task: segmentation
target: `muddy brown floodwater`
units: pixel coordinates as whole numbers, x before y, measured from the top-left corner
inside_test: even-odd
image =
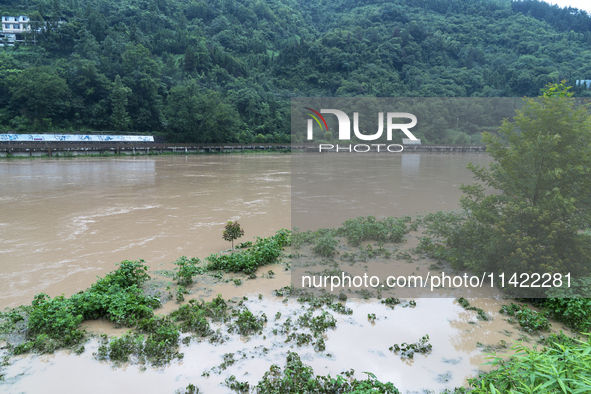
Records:
[[[70,295],[88,287],[97,277],[115,268],[115,264],[126,259],[144,259],[151,270],[169,269],[180,255],[203,257],[229,247],[221,238],[222,227],[227,220],[239,220],[246,233],[244,240],[271,235],[281,228],[291,228],[290,155],[218,155],[214,156],[186,156],[0,161],[0,308],[30,303],[35,293]],[[305,311],[295,299],[284,302],[270,291],[290,284],[291,274],[280,265],[262,268],[257,280],[245,280],[242,286],[221,282],[208,287],[197,281],[187,298],[211,299],[220,292],[225,298],[248,295],[247,307],[256,314],[263,312],[270,318],[261,335],[245,338],[233,335],[222,345],[194,341],[180,347],[185,359],[159,369],[134,365],[115,366],[92,357],[99,344],[91,338],[80,356],[61,350],[52,355],[26,355],[13,358],[10,366],[2,368],[7,380],[0,383],[0,391],[8,393],[93,393],[115,392],[171,393],[192,383],[206,393],[230,393],[222,382],[231,375],[255,385],[274,362],[283,368],[287,351],[295,351],[319,374],[338,374],[353,368],[358,379],[365,379],[364,371],[372,372],[382,381],[392,381],[403,393],[459,387],[483,368],[484,355],[476,344],[497,346],[503,340],[509,344],[521,338],[533,345],[538,337],[525,334],[499,314],[500,305],[508,303],[499,293],[474,294],[469,303],[483,309],[492,321],[477,321],[475,312],[462,309],[453,298],[417,298],[415,307],[390,309],[376,300],[349,300],[346,305],[354,311],[351,316],[332,313],[337,320],[336,329],[325,332],[326,352],[315,352],[312,345],[297,346],[272,332],[290,316],[294,320]],[[458,208],[459,184],[471,182],[471,173],[465,169],[466,163],[488,164],[490,157],[476,154],[421,154],[402,156],[395,165],[401,187],[392,209],[400,215]],[[433,351],[406,361],[387,349],[394,344],[417,341],[428,333]],[[104,321],[83,322],[89,333],[119,335],[126,331]],[[224,371],[213,370],[227,353],[234,353],[236,362]],[[318,226],[338,226],[337,216],[319,221]],[[167,313],[179,305],[171,300],[156,313]],[[271,269],[277,274],[271,279],[260,274]],[[553,322],[553,333],[566,328]],[[283,315],[277,322],[272,318],[278,311]],[[373,313],[377,318],[372,322],[366,316]]]
[[[246,232],[241,241],[258,236],[270,236],[281,228],[290,226],[290,157],[286,155],[227,155],[221,156],[183,156],[77,159],[0,161],[0,281],[2,285],[0,308],[29,303],[35,294],[43,292],[53,296],[64,294],[68,296],[86,288],[100,276],[116,268],[115,264],[125,260],[144,259],[152,269],[166,268],[181,255],[203,257],[230,247],[221,237],[222,228],[227,220],[238,220]]]

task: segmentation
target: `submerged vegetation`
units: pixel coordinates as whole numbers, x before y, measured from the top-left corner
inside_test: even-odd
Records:
[[[160,295],[148,295],[142,288],[150,278],[144,261],[125,261],[119,264],[118,269],[97,280],[91,287],[68,298],[63,296],[51,298],[45,294],[36,295],[30,306],[23,306],[3,312],[0,316],[2,322],[0,334],[20,338],[15,345],[8,344],[10,354],[16,355],[33,351],[45,353],[64,347],[82,346],[86,338],[85,331],[78,328],[83,320],[106,319],[124,327],[133,327],[135,331],[110,341],[103,338],[97,355],[99,359],[110,358],[114,361],[125,362],[133,355],[140,360],[159,365],[169,362],[173,358],[183,357],[176,351],[181,333],[189,332],[202,337],[211,336],[214,332],[210,328],[207,318],[217,321],[234,320],[233,329],[243,336],[261,328],[260,317],[255,317],[247,310],[230,312],[224,300],[197,303],[193,300],[165,318],[154,316],[154,309],[161,306]],[[286,230],[279,230],[275,236],[259,239],[249,248],[229,255],[211,255],[202,262],[197,258],[180,257],[175,263],[176,267],[172,274],[178,285],[177,300],[182,301],[188,292],[186,287],[192,283],[195,276],[213,270],[252,273],[260,266],[273,263],[281,256],[283,249],[290,241],[290,233]]]
[[[309,230],[302,232],[296,226],[292,234],[292,247],[297,250],[306,245],[312,245],[311,250],[315,255],[329,259],[333,259],[335,255],[341,254],[340,260],[351,263],[362,262],[381,256],[389,258],[394,252],[385,248],[383,243],[401,243],[410,231],[417,229],[418,222],[413,223],[411,217],[396,218],[390,217],[378,220],[374,215],[347,220],[339,227],[335,229],[322,228],[314,231]],[[347,244],[358,248],[358,252],[339,252],[340,239],[346,240]],[[361,242],[372,241],[377,242],[374,248],[370,243],[361,247]]]
[[[229,254],[223,254],[211,255],[205,259],[207,263],[204,267],[208,270],[220,270],[228,272],[242,272],[248,274],[252,274],[261,266],[275,263],[281,255],[283,248],[290,244],[290,231],[281,228],[274,236],[266,238],[257,237],[256,242],[246,250],[242,250]]]
[[[399,392],[392,383],[381,383],[372,373],[367,373],[369,379],[365,380],[350,379],[353,371],[345,372],[345,376],[339,375],[333,377],[329,376],[315,375],[313,370],[310,366],[303,364],[298,354],[293,352],[288,352],[286,360],[286,364],[283,370],[275,364],[270,367],[269,371],[265,373],[262,380],[253,388],[253,393],[264,394],[280,394],[319,393],[325,394],[340,393],[365,393],[398,394]]]
[[[310,244],[319,245],[317,239],[325,237],[329,238],[340,237],[345,238],[350,245],[354,246],[358,246],[364,241],[369,241],[397,243],[402,242],[406,234],[410,231],[417,228],[412,224],[412,218],[408,216],[401,218],[396,218],[390,217],[382,219],[378,219],[373,216],[360,217],[346,220],[341,226],[335,229],[330,229],[324,228],[313,231],[310,230],[302,232],[296,227],[292,236],[293,244],[296,249],[306,244]]]
[[[462,297],[460,297],[457,301],[464,309],[469,310],[476,311],[477,313],[477,318],[484,321],[488,321],[489,319],[485,312],[481,308],[475,307],[470,305],[469,301]]]
[[[529,332],[533,332],[543,330],[549,330],[551,325],[548,321],[547,317],[549,313],[548,312],[540,313],[532,310],[526,306],[512,303],[509,305],[503,305],[500,313],[510,316],[512,317],[507,320],[512,323],[517,321],[524,331]]]
[[[83,320],[98,319],[107,319],[121,325],[130,327],[153,317],[153,309],[161,305],[159,298],[146,295],[140,287],[150,278],[147,271],[143,261],[126,261],[119,264],[118,269],[97,280],[90,288],[73,295],[69,298],[62,296],[51,298],[45,294],[38,294],[30,305],[14,309],[3,316],[13,323],[10,328],[12,333],[23,334],[23,341],[11,349],[12,354],[22,354],[30,351],[51,352],[58,348],[78,345],[83,342],[85,335],[78,327]]]
[[[270,320],[266,314],[250,310],[247,298],[225,299],[219,295],[210,301],[191,299],[164,317],[155,315],[154,309],[161,305],[160,294],[150,295],[145,284],[150,279],[144,261],[123,261],[116,270],[99,279],[88,289],[69,297],[36,296],[31,305],[4,311],[1,316],[0,335],[22,335],[21,341],[9,341],[9,355],[31,352],[51,352],[62,347],[68,347],[81,354],[87,335],[79,328],[82,321],[89,319],[106,319],[131,329],[119,337],[100,336],[95,358],[99,360],[108,360],[116,364],[129,363],[161,367],[183,358],[182,346],[201,341],[222,345],[232,334],[249,338],[272,334],[292,349],[306,348],[330,358],[327,346],[331,344],[327,333],[337,328],[336,314],[347,316],[354,312],[345,304],[348,298],[345,292],[313,294],[292,285],[277,290],[273,293],[287,302],[290,298],[302,305],[297,314],[277,312]],[[174,262],[175,268],[167,273],[182,294],[187,294],[196,281],[211,275],[222,278],[224,273],[254,274],[261,266],[278,262],[286,246],[318,245],[317,239],[324,237],[335,240],[340,237],[358,244],[369,241],[379,242],[378,247],[359,246],[369,259],[385,253],[370,254],[381,249],[388,250],[382,242],[401,242],[406,234],[417,226],[418,221],[409,218],[377,220],[371,216],[351,220],[336,230],[325,229],[309,232],[280,230],[274,236],[240,244],[234,253],[212,255],[204,259],[181,257]],[[484,394],[518,392],[555,393],[581,393],[591,390],[589,371],[589,342],[552,334],[541,341],[543,347],[531,349],[521,344],[512,347],[517,353],[508,357],[493,356],[491,361],[495,369],[469,381],[470,387],[445,392]],[[256,385],[240,381],[233,375],[226,379],[226,387],[239,393],[298,393],[302,392],[337,393],[398,393],[393,382],[382,383],[370,371],[366,380],[353,379],[353,370],[334,377],[315,375],[311,367],[302,363],[298,354],[288,350],[285,367],[273,365]],[[587,300],[552,298],[538,302],[545,311],[538,313],[525,306],[512,303],[504,306],[501,311],[528,333],[550,329],[548,316],[556,316],[576,328],[590,327],[585,308]],[[433,350],[428,334],[415,343],[394,344],[389,349],[404,359],[413,359],[416,353],[427,355]],[[449,250],[444,243],[431,242],[422,237],[418,248],[423,253],[440,253],[441,260]],[[393,296],[378,301],[385,307],[417,307],[414,300],[405,302]],[[475,312],[478,319],[486,322],[490,318],[482,309],[470,305],[468,300],[460,297],[456,300],[464,309]],[[225,353],[222,364],[203,373],[219,372],[239,362],[234,353]],[[384,320],[375,313],[368,313],[366,321],[374,326]],[[439,213],[422,220],[424,224],[434,223],[433,218],[448,218],[453,215]],[[502,340],[502,346],[487,346],[488,351],[507,347]],[[200,392],[196,386],[189,385],[185,392]],[[443,220],[438,224],[445,227],[447,221]],[[269,349],[261,348],[263,355]]]
[[[418,342],[414,343],[403,343],[399,345],[395,344],[389,348],[389,350],[396,353],[400,353],[400,358],[408,358],[413,359],[415,353],[428,354],[432,349],[432,345],[428,343],[429,339],[429,335],[424,335]]]

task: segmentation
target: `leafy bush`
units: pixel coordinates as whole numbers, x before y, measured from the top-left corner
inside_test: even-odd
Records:
[[[138,335],[135,333],[129,332],[117,338],[114,338],[109,341],[104,333],[101,337],[101,343],[97,352],[97,358],[100,360],[110,359],[111,361],[124,363],[130,361],[129,357],[133,354],[139,354],[143,348],[143,336]]]
[[[318,337],[330,328],[336,328],[336,321],[332,315],[326,311],[322,311],[319,316],[313,316],[313,312],[309,311],[302,315],[298,318],[298,322],[302,327],[306,327],[310,329],[316,338]]]
[[[432,345],[428,343],[429,337],[428,335],[424,335],[418,342],[409,344],[403,342],[401,345],[395,344],[388,350],[395,352],[400,352],[400,358],[413,358],[415,353],[423,353],[421,354],[429,353],[432,349]]]
[[[197,264],[201,261],[197,258],[193,258],[189,259],[185,256],[181,256],[180,258],[176,260],[174,264],[177,266],[173,277],[179,285],[185,286],[193,283],[193,276],[203,274],[204,270],[202,267],[198,267]]]
[[[350,219],[344,222],[336,231],[337,236],[346,237],[348,242],[353,246],[357,246],[363,241],[371,240],[381,242],[402,242],[405,236],[409,231],[405,223],[410,219],[406,217],[401,219],[389,217],[382,220],[378,220],[373,216],[359,217],[355,219]]]
[[[190,300],[188,304],[183,305],[169,315],[179,324],[180,331],[184,333],[191,332],[203,337],[213,334],[207,318],[217,321],[224,321],[228,316],[228,307],[226,302],[219,294],[215,299],[210,302],[202,301]]]
[[[420,238],[419,245],[415,248],[415,252],[419,253],[423,253],[434,259],[442,259],[448,261],[454,268],[458,268],[463,264],[468,265],[471,258],[481,245],[477,243],[464,231],[463,226],[466,220],[466,216],[465,212],[449,211],[447,212],[441,211],[433,213],[429,213],[420,220],[425,228],[424,232],[427,236]]]
[[[76,345],[84,339],[84,331],[78,330],[78,325],[84,320],[105,318],[122,325],[132,326],[142,319],[153,317],[153,309],[161,306],[158,298],[146,296],[140,286],[150,278],[143,260],[131,261],[126,260],[119,264],[119,268],[98,279],[89,289],[75,294],[69,298],[62,296],[51,298],[44,294],[36,295],[30,307],[23,309],[23,314],[28,315],[27,324],[27,341],[13,348],[13,354],[19,354],[33,350],[41,352],[51,352],[60,347]]]
[[[247,242],[240,243],[236,245],[237,250],[238,249],[242,249],[252,247],[253,245],[252,241],[245,241]]]
[[[261,332],[267,319],[267,317],[263,314],[260,316],[256,316],[251,312],[247,309],[240,311],[234,311],[231,315],[237,319],[230,325],[227,332],[235,332],[243,336],[250,335],[256,333]]]
[[[315,244],[312,248],[312,251],[320,256],[329,258],[333,255],[337,253],[336,248],[338,244],[338,240],[329,235],[325,235],[316,239]]]
[[[149,363],[156,366],[161,366],[166,364],[175,358],[182,359],[183,355],[177,351],[179,344],[179,339],[180,335],[173,321],[168,317],[159,317],[155,316],[148,319],[141,320],[137,326],[137,332],[129,332],[120,337],[108,340],[106,336],[102,336],[101,343],[96,354],[98,359],[103,360],[108,359],[119,362],[126,362],[130,361],[130,356],[134,356],[142,363]]]
[[[251,248],[227,255],[213,254],[206,258],[207,264],[206,268],[209,270],[221,270],[229,272],[243,272],[247,274],[252,274],[261,266],[276,263],[281,255],[284,247],[290,244],[290,231],[281,228],[274,236],[266,238],[257,237],[257,240]]]
[[[378,256],[382,256],[387,259],[391,257],[392,252],[383,247],[383,243],[380,242],[375,250],[370,243],[364,247],[359,245],[359,253],[349,253],[345,252],[340,259],[343,261],[347,261],[352,263],[359,262],[367,262],[368,258],[369,260]]]
[[[539,313],[528,308],[527,306],[512,303],[508,306],[503,304],[500,313],[515,317],[524,331],[529,332],[533,332],[541,330],[549,330],[551,326],[547,318],[548,312]],[[509,319],[508,322],[514,322],[514,319]]]
[[[392,309],[394,309],[395,305],[397,305],[401,303],[401,302],[398,298],[394,298],[390,297],[383,300],[381,300],[381,303],[388,306]]]
[[[494,160],[488,168],[468,165],[474,176],[482,184],[464,185],[460,188],[464,194],[461,200],[462,213],[449,222],[430,221],[427,231],[441,240],[434,245],[425,244],[421,246],[441,253],[441,244],[447,251],[444,255],[455,268],[467,268],[479,272],[504,271],[509,275],[517,270],[521,273],[544,273],[570,272],[584,277],[591,272],[591,238],[581,231],[587,227],[591,217],[589,189],[591,185],[591,154],[588,147],[591,142],[591,130],[587,126],[590,116],[586,108],[578,105],[562,82],[548,86],[543,92],[543,96],[536,99],[527,99],[522,109],[518,110],[514,122],[504,121],[497,136],[484,133],[484,141],[487,145],[487,152]],[[516,295],[537,292],[536,297],[543,297],[547,289],[512,287],[507,290]],[[496,189],[495,193],[487,193],[487,189]]]
[[[573,344],[563,344],[556,342],[550,346],[538,351],[536,347],[532,349],[522,344],[516,344],[512,348],[516,353],[508,360],[502,357],[492,357],[492,361],[488,363],[497,369],[473,379],[469,379],[470,386],[474,388],[472,394],[528,393],[544,394],[565,393],[591,393],[591,343],[573,339]]]
[[[283,371],[276,365],[272,365],[269,371],[265,373],[261,381],[253,388],[252,392],[258,394],[289,394],[312,393],[324,394],[343,393],[355,393],[360,394],[364,393],[381,394],[399,394],[399,392],[392,383],[383,383],[377,380],[374,374],[368,373],[368,379],[364,380],[350,379],[353,371],[345,373],[346,377],[339,375],[333,378],[329,375],[327,376],[315,375],[311,367],[302,363],[298,353],[288,352],[287,356],[286,365]]]
[[[591,299],[585,298],[551,298],[544,301],[544,307],[554,319],[564,323],[568,326],[576,330],[583,332],[588,332],[591,328]]]

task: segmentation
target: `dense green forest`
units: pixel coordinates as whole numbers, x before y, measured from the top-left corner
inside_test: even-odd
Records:
[[[295,96],[458,97],[536,96],[547,83],[567,80],[571,86],[579,79],[591,79],[591,18],[585,12],[553,6],[534,0],[512,2],[508,0],[113,0],[0,0],[1,15],[28,15],[36,31],[27,35],[28,42],[0,48],[0,131],[32,132],[106,130],[155,133],[177,142],[289,142],[290,98]],[[443,136],[424,135],[425,142],[441,142]],[[577,86],[576,96],[590,96],[591,91]]]

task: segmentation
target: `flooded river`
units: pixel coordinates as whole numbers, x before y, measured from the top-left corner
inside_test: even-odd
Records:
[[[183,156],[42,160],[0,160],[0,281],[4,284],[0,297],[0,308],[29,303],[34,295],[41,292],[54,296],[62,294],[70,295],[89,286],[96,278],[115,268],[115,264],[124,260],[144,259],[151,268],[158,269],[184,255],[204,257],[231,247],[220,235],[227,220],[238,220],[245,231],[245,239],[272,235],[281,228],[290,226],[290,164],[289,155],[230,156]]]
[[[231,246],[221,236],[223,225],[229,220],[239,220],[246,233],[240,241],[259,236],[271,236],[278,228],[291,228],[291,161],[288,155],[222,155],[216,156],[182,156],[75,159],[0,160],[0,279],[3,289],[0,295],[0,309],[29,303],[35,294],[70,295],[89,286],[96,278],[115,268],[115,264],[126,259],[144,259],[150,267],[160,269],[183,255],[203,257]],[[457,208],[461,194],[457,187],[472,180],[471,173],[465,168],[467,163],[486,164],[491,160],[484,154],[407,154],[389,160],[390,168],[383,167],[400,186],[396,195],[385,196],[382,192],[374,193],[377,200],[388,200],[391,206],[388,215],[393,216]],[[311,227],[334,227],[341,224],[344,213],[318,200],[313,203],[325,213]],[[350,167],[341,169],[354,182],[360,171],[357,161],[345,161]],[[353,207],[359,215],[377,214],[374,205],[365,208]],[[298,159],[311,169],[318,159],[311,155],[312,161]],[[323,193],[322,184],[317,184],[309,192]]]
[[[188,156],[14,160],[0,160],[0,308],[28,304],[37,293],[70,295],[88,287],[96,278],[115,268],[115,264],[126,259],[144,259],[151,270],[169,269],[180,255],[203,257],[230,247],[220,236],[227,220],[238,220],[247,234],[240,241],[274,234],[277,229],[291,227],[291,157],[287,155],[216,155],[212,156]],[[291,275],[277,265],[274,278],[251,279],[240,286],[223,282],[202,290],[199,283],[187,298],[210,299],[220,292],[226,298],[249,295],[249,310],[272,317],[280,310],[284,320],[269,320],[261,334],[248,339],[233,335],[222,345],[193,342],[180,346],[185,358],[161,369],[132,365],[114,366],[94,358],[99,342],[91,338],[80,356],[61,350],[52,355],[27,355],[14,358],[10,366],[2,368],[7,380],[0,384],[0,391],[10,393],[84,393],[122,392],[171,393],[193,383],[205,393],[230,393],[222,382],[231,375],[255,385],[273,363],[283,367],[287,351],[295,351],[319,374],[338,374],[353,368],[358,379],[365,379],[364,371],[372,372],[382,381],[391,381],[403,392],[421,392],[425,389],[438,390],[464,385],[467,377],[474,377],[484,360],[481,345],[493,346],[521,338],[534,343],[536,338],[522,333],[497,312],[505,301],[499,293],[475,294],[470,304],[482,308],[492,321],[478,321],[474,312],[462,309],[453,298],[417,299],[416,307],[391,309],[375,300],[349,300],[346,305],[354,311],[352,315],[336,315],[336,329],[325,332],[326,351],[319,353],[310,345],[298,347],[272,332],[288,317],[303,314],[300,304],[270,295],[273,290],[290,284]],[[458,208],[459,185],[472,182],[466,163],[487,164],[491,158],[481,154],[408,154],[391,161],[389,172],[400,186],[398,194],[391,196],[390,217]],[[434,351],[407,361],[387,349],[395,343],[415,342],[428,333]],[[83,322],[89,333],[119,335],[126,332],[105,321]],[[332,215],[320,197],[314,204],[328,214],[310,225],[320,227],[339,226],[341,215]],[[227,353],[234,353],[237,362],[224,371],[215,370]],[[166,313],[179,306],[171,300],[158,313]],[[356,167],[342,169],[354,175]],[[553,323],[554,332],[565,327]],[[375,321],[368,320],[368,314],[375,314]],[[316,185],[320,196],[323,185]],[[361,214],[377,214],[370,210]]]

